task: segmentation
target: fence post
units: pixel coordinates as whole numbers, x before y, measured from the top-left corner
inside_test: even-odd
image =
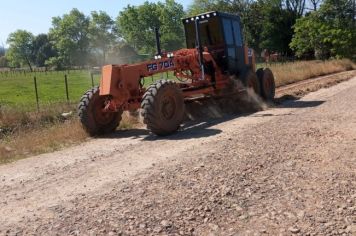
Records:
[[[94,87],[94,82],[93,73],[91,71],[90,75],[91,73],[91,77],[92,87]]]
[[[39,111],[39,99],[38,95],[37,82],[36,76],[34,76],[34,81],[35,91],[36,99],[37,111]]]
[[[66,73],[64,77],[65,79],[65,84],[66,96],[67,102],[69,105],[69,99],[68,84],[67,77]]]

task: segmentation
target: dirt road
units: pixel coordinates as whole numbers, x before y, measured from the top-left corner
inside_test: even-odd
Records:
[[[143,129],[119,132],[109,137],[92,140],[75,147],[61,151],[30,158],[0,167],[0,235],[26,235],[30,234],[51,235],[143,235],[147,234],[156,235],[166,234],[197,235],[356,235],[356,82],[355,78],[329,88],[310,93],[301,99],[284,101],[280,106],[248,115],[233,116],[187,125],[184,131],[165,138],[152,137]]]

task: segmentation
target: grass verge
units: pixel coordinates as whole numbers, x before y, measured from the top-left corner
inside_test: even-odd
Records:
[[[346,59],[340,60],[318,61],[303,61],[288,63],[278,63],[269,65],[269,68],[273,71],[276,81],[276,85],[277,87],[293,83],[307,79],[329,74],[350,70],[356,69],[356,64],[350,60]]]
[[[36,112],[31,109],[29,110],[26,106],[22,107],[17,106],[16,108],[8,106],[0,107],[0,163],[6,163],[23,158],[27,156],[58,150],[81,142],[89,138],[82,128],[76,116],[76,104],[68,105],[64,103],[51,104],[41,105],[41,112]],[[276,81],[276,85],[280,86],[323,75],[349,70],[356,69],[356,65],[349,60],[335,60],[331,61],[305,61],[289,63],[281,63],[269,65],[275,75]],[[140,125],[138,119],[124,112],[119,129],[129,129]],[[66,113],[66,116],[62,116],[61,113]]]
[[[74,145],[89,139],[88,135],[83,129],[76,115],[75,105],[59,104],[53,104],[39,112],[30,112],[6,107],[0,108],[0,164],[7,163],[32,155],[55,151],[70,146]],[[121,123],[118,129],[124,130],[139,126],[140,122],[137,115],[131,115],[124,111]]]

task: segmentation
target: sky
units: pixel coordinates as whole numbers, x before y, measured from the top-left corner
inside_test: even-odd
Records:
[[[2,45],[6,46],[6,42],[8,35],[18,29],[21,29],[29,31],[36,35],[40,33],[47,33],[49,28],[51,27],[51,21],[53,16],[61,16],[66,13],[68,13],[71,9],[76,8],[87,15],[89,15],[91,11],[97,11],[102,10],[106,12],[115,19],[121,10],[129,4],[132,5],[141,5],[146,0],[61,0],[63,1],[55,0],[4,0],[0,2],[0,46]],[[183,5],[185,9],[193,0],[177,0],[175,1]],[[148,0],[151,2],[157,2],[157,0]]]

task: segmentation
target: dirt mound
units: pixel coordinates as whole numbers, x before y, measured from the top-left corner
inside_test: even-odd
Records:
[[[186,119],[195,121],[196,120],[210,118],[221,118],[227,115],[239,114],[255,112],[265,110],[268,106],[261,98],[252,91],[248,90],[248,91],[245,90],[226,97],[216,98],[207,98],[203,100],[191,101],[186,104]]]

